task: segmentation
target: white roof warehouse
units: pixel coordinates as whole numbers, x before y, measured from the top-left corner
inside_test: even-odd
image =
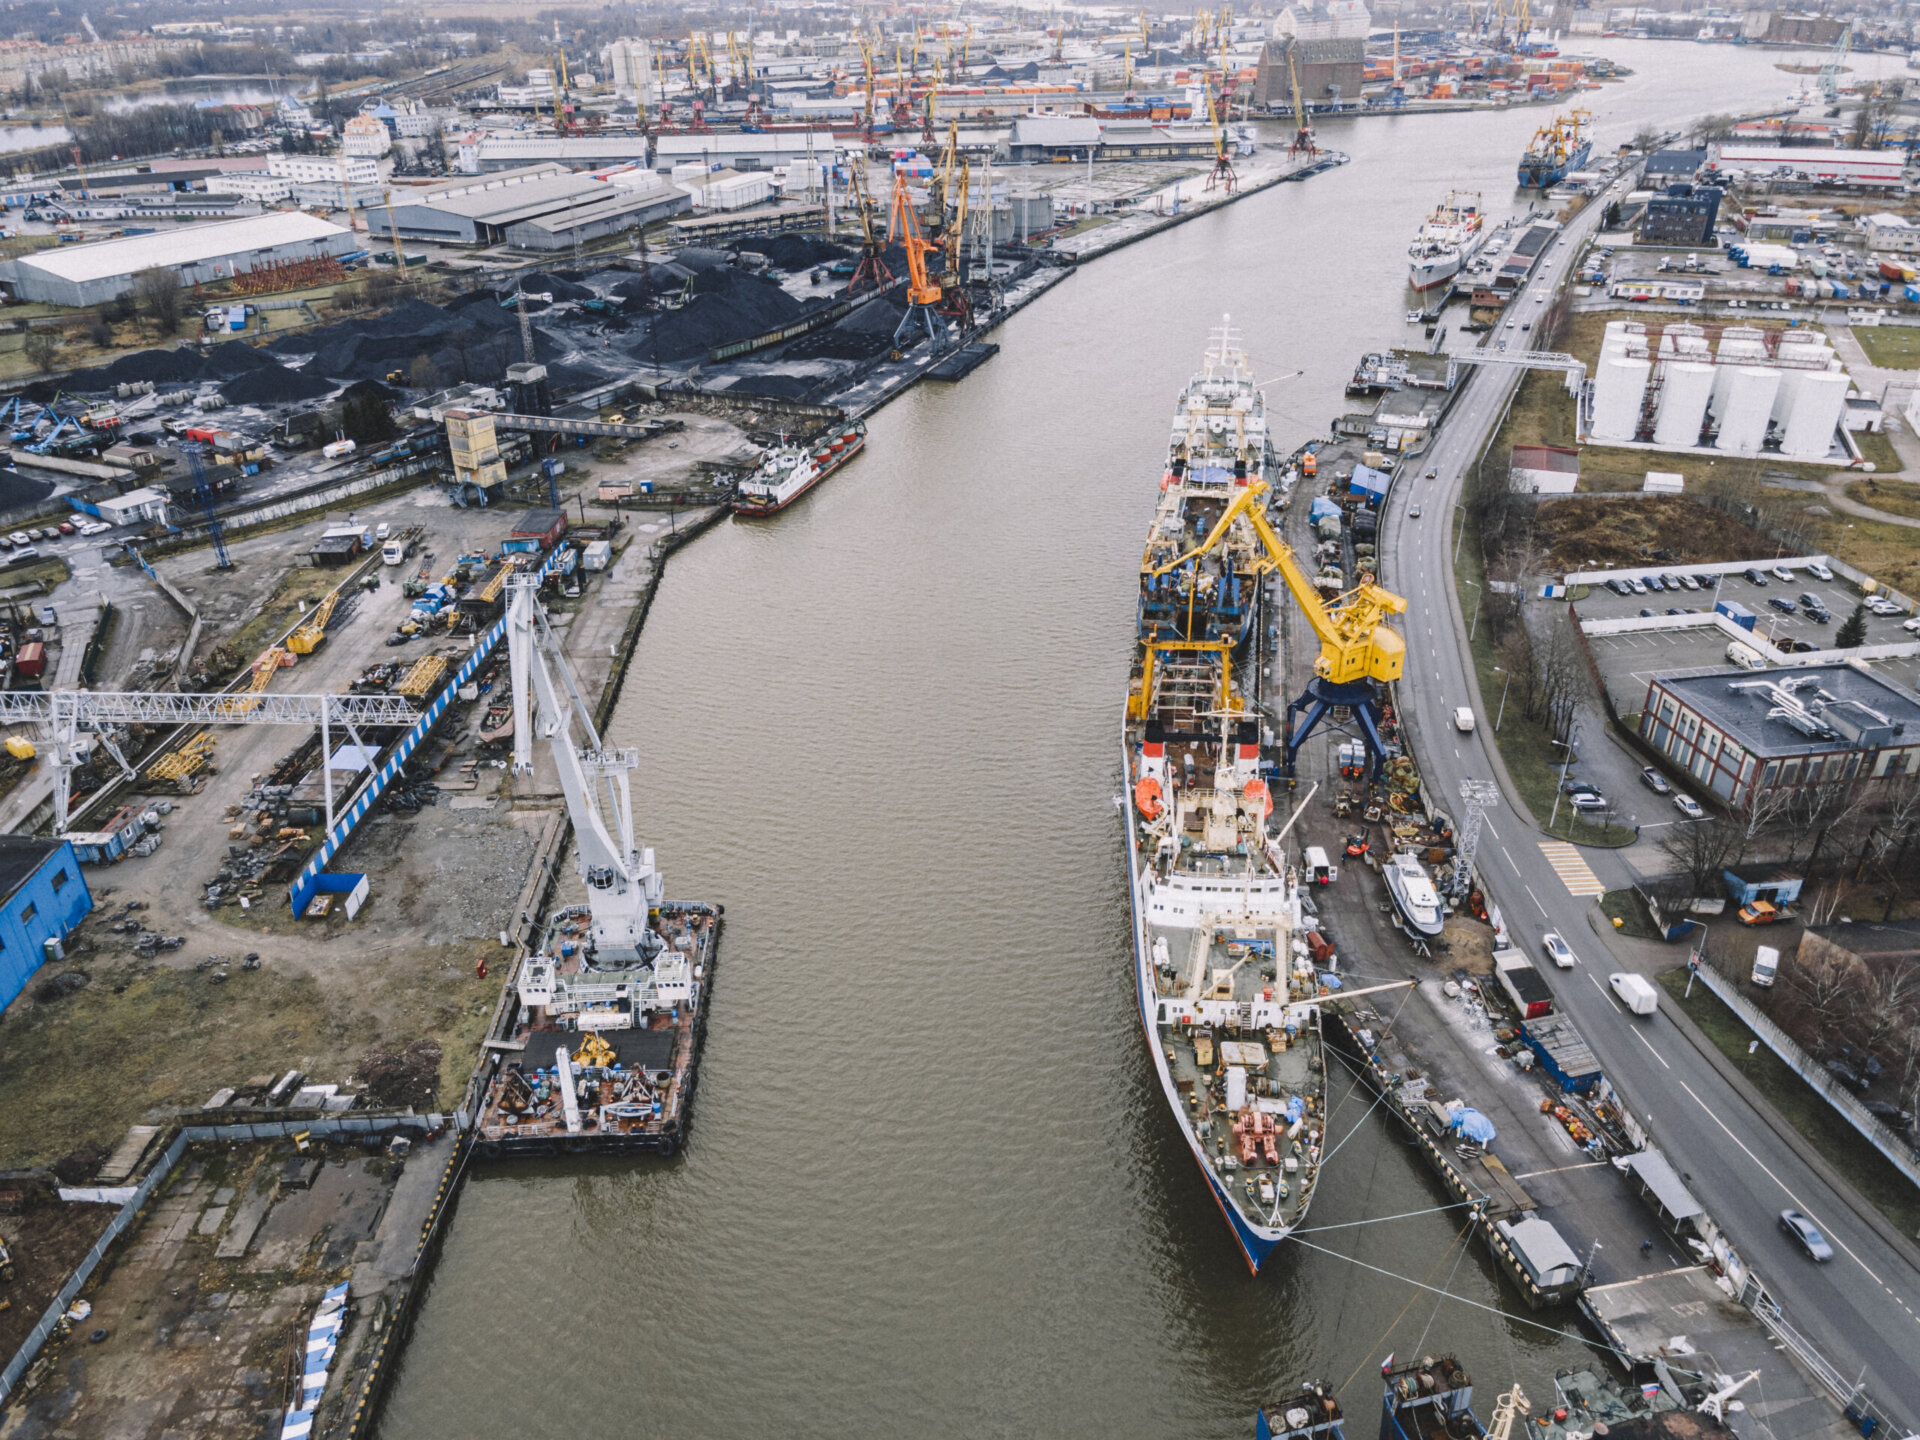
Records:
[[[175,270],[182,286],[225,279],[272,262],[344,255],[364,246],[347,228],[302,212],[283,212],[35,252],[0,264],[0,279],[17,299],[78,307],[100,304],[132,291],[135,274],[154,267]]]

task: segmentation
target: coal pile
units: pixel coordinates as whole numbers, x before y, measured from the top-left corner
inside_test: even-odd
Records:
[[[691,281],[693,294],[685,305],[659,314],[627,352],[640,360],[680,361],[694,358],[714,347],[731,344],[789,324],[806,308],[773,281],[729,267],[697,271]]]
[[[212,347],[204,356],[204,373],[210,376],[221,377],[239,376],[250,372],[283,368],[273,356],[242,341],[232,340]]]
[[[0,470],[0,508],[8,509],[36,505],[46,498],[55,488],[53,483],[30,478],[11,470]]]
[[[146,382],[168,385],[196,382],[208,376],[207,365],[197,350],[187,347],[171,350],[153,348],[119,357],[107,365],[74,372],[62,381],[41,381],[28,392],[31,399],[49,399],[61,389],[84,392],[110,390],[120,384]]]
[[[807,378],[775,373],[744,374],[727,387],[728,393],[748,394],[779,399],[806,400],[819,382],[817,378]]]
[[[221,381],[220,392],[230,405],[269,405],[318,398],[336,388],[336,383],[307,369],[295,370],[276,364],[267,368],[250,370],[234,378]]]
[[[286,337],[271,346],[280,354],[311,353],[306,371],[339,380],[383,380],[392,370],[408,370],[416,356],[427,355],[445,382],[474,381],[488,383],[500,379],[507,366],[522,359],[516,314],[497,306],[471,303],[456,310],[447,310],[413,299],[383,315],[350,321]],[[544,333],[536,331],[536,360],[549,363],[560,353]]]
[[[521,290],[531,293],[551,293],[555,302],[583,300],[594,297],[595,292],[587,286],[567,277],[560,272],[526,274],[519,281]]]
[[[895,291],[864,304],[835,324],[794,341],[782,351],[782,359],[814,359],[867,360],[887,350],[905,312],[904,292]]]
[[[819,238],[790,234],[741,241],[740,250],[764,255],[771,266],[782,271],[798,271],[844,259],[852,252]]]

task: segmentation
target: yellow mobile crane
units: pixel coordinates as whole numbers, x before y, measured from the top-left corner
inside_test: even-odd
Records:
[[[1291,779],[1300,747],[1333,707],[1350,707],[1359,723],[1375,774],[1383,757],[1379,685],[1400,679],[1404,669],[1405,640],[1385,623],[1386,617],[1406,612],[1407,600],[1367,580],[1330,601],[1324,600],[1290,548],[1267,521],[1264,503],[1270,487],[1258,479],[1239,492],[1204,539],[1191,549],[1146,573],[1157,579],[1221,547],[1238,522],[1253,532],[1253,561],[1243,573],[1252,577],[1278,572],[1322,644],[1307,690],[1289,704],[1285,721],[1284,773]],[[1215,650],[1222,655],[1222,702],[1228,703],[1228,641],[1147,640],[1143,685],[1131,702],[1137,719],[1144,719],[1153,693],[1153,671],[1157,651]]]

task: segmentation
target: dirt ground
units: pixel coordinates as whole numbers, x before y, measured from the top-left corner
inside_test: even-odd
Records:
[[[1667,563],[1691,564],[1744,559],[1774,554],[1778,544],[1724,513],[1680,495],[1623,499],[1575,496],[1543,501],[1538,508],[1538,531],[1549,547],[1542,573],[1566,573],[1656,562],[1654,550],[1665,549]]]
[[[4,1286],[3,1297],[12,1303],[0,1313],[0,1354],[12,1355],[25,1340],[63,1284],[112,1219],[116,1207],[106,1204],[48,1204],[35,1204],[16,1215],[0,1215],[0,1236],[13,1262],[13,1278]]]

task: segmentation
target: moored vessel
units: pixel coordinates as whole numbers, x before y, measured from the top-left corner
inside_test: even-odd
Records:
[[[1253,1271],[1307,1212],[1318,1178],[1326,1077],[1320,1034],[1318,978],[1306,954],[1298,876],[1275,831],[1258,689],[1268,661],[1267,553],[1260,535],[1277,460],[1266,431],[1264,401],[1244,357],[1223,325],[1201,371],[1183,391],[1141,573],[1135,660],[1123,731],[1126,828],[1137,1000],[1155,1071],[1177,1127]],[[1234,504],[1257,486],[1261,520],[1251,531]]]
[[[1587,163],[1591,152],[1591,143],[1588,132],[1591,116],[1587,111],[1577,109],[1555,117],[1552,123],[1539,129],[1519,162],[1516,181],[1521,188],[1544,189],[1550,188]]]
[[[1456,275],[1486,240],[1485,220],[1480,195],[1452,190],[1427,217],[1408,248],[1408,285],[1418,292],[1439,285]]]
[[[771,515],[787,507],[858,454],[864,447],[866,430],[863,422],[856,420],[839,425],[809,444],[782,444],[770,452],[752,474],[738,482],[731,506],[735,514],[753,516]]]

